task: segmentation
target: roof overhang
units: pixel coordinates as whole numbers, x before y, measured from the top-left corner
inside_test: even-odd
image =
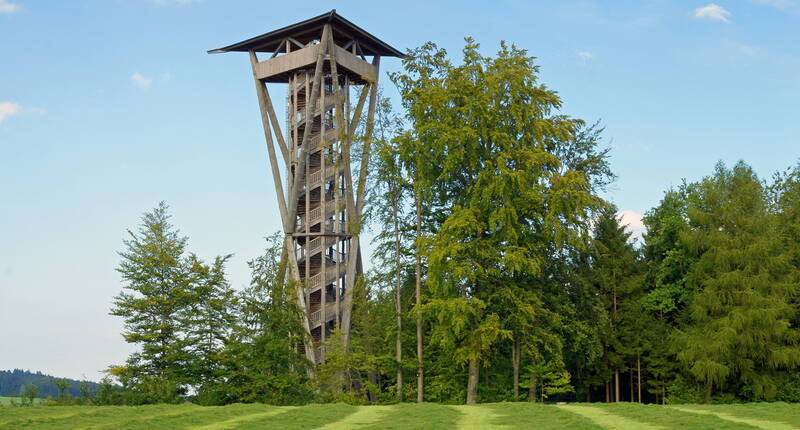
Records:
[[[343,45],[352,40],[357,41],[362,55],[368,56],[383,56],[403,58],[404,54],[336,13],[335,9],[329,12],[231,45],[208,51],[208,53],[245,52],[252,50],[258,52],[272,53],[282,49],[284,40],[291,38],[302,44],[307,44],[319,38],[324,24],[332,24],[334,42],[338,45]]]

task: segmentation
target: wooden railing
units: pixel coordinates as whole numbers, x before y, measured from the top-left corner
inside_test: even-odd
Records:
[[[316,326],[317,324],[321,323],[323,316],[323,308],[311,313],[309,317],[310,324],[312,324],[312,326]],[[330,303],[326,303],[325,309],[328,319],[336,314],[336,305],[335,301]]]

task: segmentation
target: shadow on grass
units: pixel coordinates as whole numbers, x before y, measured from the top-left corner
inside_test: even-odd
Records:
[[[390,410],[381,416],[379,420],[369,425],[360,428],[360,430],[400,430],[433,429],[442,430],[457,429],[459,420],[464,414],[448,406],[439,404],[427,403],[418,404],[414,403],[404,403],[392,406]]]
[[[275,429],[286,430],[315,429],[343,419],[357,410],[355,406],[340,403],[338,404],[314,404],[292,409],[284,412],[257,420],[247,421],[239,423],[235,427],[236,430],[254,430]]]
[[[615,404],[597,404],[598,408],[612,414],[670,429],[677,428],[728,430],[742,430],[759,428],[744,423],[728,421],[713,415],[702,415],[678,410],[660,405],[646,405],[631,403],[617,403]]]
[[[792,404],[780,402],[772,403],[754,403],[742,404],[720,405],[674,405],[678,407],[686,406],[692,409],[696,409],[719,413],[729,414],[741,418],[750,418],[768,421],[773,421],[788,424],[800,428],[800,404]]]
[[[508,429],[567,430],[600,430],[605,429],[586,418],[558,408],[551,405],[544,405],[525,402],[508,402],[503,403],[486,404],[482,406],[490,408],[497,417],[493,419],[492,424]]]

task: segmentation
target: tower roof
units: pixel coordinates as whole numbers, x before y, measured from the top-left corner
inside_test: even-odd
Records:
[[[406,55],[367,32],[338,14],[335,9],[326,13],[228,46],[208,51],[208,53],[245,52],[252,50],[259,52],[272,53],[281,48],[281,42],[288,38],[292,38],[305,45],[319,38],[323,26],[328,23],[332,24],[334,41],[338,44],[344,44],[352,40],[357,41],[363,55],[370,56],[388,56],[402,58]]]

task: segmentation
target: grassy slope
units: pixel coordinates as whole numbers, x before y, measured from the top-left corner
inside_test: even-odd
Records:
[[[710,406],[688,405],[677,408],[652,405],[622,404],[583,404],[560,406],[547,406],[523,403],[499,403],[474,406],[453,406],[434,404],[407,404],[373,407],[358,407],[342,404],[312,405],[301,407],[280,407],[252,404],[240,404],[221,407],[201,407],[193,405],[159,405],[135,407],[0,407],[0,429],[64,429],[68,428],[141,430],[148,429],[246,430],[251,429],[308,429],[331,430],[341,429],[392,430],[436,429],[449,430],[485,429],[598,430],[657,430],[678,428],[688,430],[713,429],[721,430],[771,428],[800,429],[800,406],[783,403]]]

